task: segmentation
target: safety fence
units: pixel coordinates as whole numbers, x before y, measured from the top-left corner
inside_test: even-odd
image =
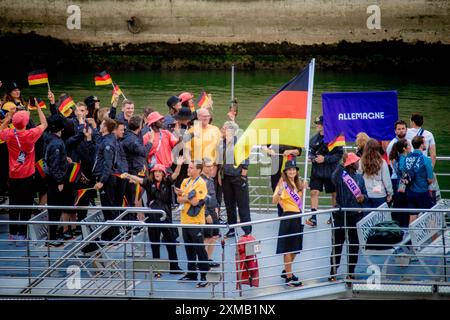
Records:
[[[249,188],[250,204],[253,210],[257,210],[262,213],[268,213],[276,210],[276,206],[272,204],[272,198],[273,194],[271,186],[271,174],[273,171],[271,158],[265,154],[259,146],[255,146],[252,150],[250,157]],[[450,156],[437,156],[435,171],[436,176],[440,186],[439,195],[443,198],[448,197],[450,193]],[[320,208],[331,208],[331,196],[322,192],[319,198]],[[304,172],[305,156],[304,151],[301,156],[297,158],[297,164],[300,168],[300,172]],[[309,190],[307,190],[306,199],[306,208],[309,208],[310,200]],[[344,147],[346,152],[355,152],[355,147],[349,146]],[[308,164],[308,170],[309,172],[312,164]],[[303,174],[300,175],[303,179]],[[308,171],[308,178],[310,176]]]
[[[442,200],[431,209],[391,209],[385,204],[375,209],[336,208],[317,211],[318,226],[314,228],[305,226],[292,234],[279,234],[280,224],[284,224],[287,230],[309,217],[308,213],[266,218],[268,215],[259,215],[254,221],[232,225],[188,225],[176,223],[151,223],[123,220],[131,213],[141,212],[146,216],[155,215],[164,221],[165,215],[163,211],[138,208],[101,207],[0,206],[10,210],[40,210],[30,221],[0,221],[0,296],[52,297],[94,297],[196,299],[216,298],[223,299],[282,299],[354,297],[359,294],[379,294],[388,291],[396,297],[415,294],[432,297],[447,297],[450,292],[450,230],[446,225],[444,216],[450,214],[450,201]],[[49,225],[67,226],[67,222],[48,222],[48,210],[59,208],[65,211],[85,209],[90,211],[82,222],[69,222],[82,228],[82,234],[64,242],[64,246],[52,247],[48,241]],[[218,228],[220,234],[214,242],[192,244],[183,242],[183,230],[194,228]],[[185,252],[186,245],[197,248],[215,249],[210,255],[212,261],[189,261]],[[286,257],[292,253],[298,253],[292,265],[292,271],[299,279],[287,285],[282,273]],[[27,239],[8,239],[7,228],[9,224],[27,225]],[[149,242],[149,232],[168,230],[179,235],[176,242],[166,242],[164,236],[160,241]],[[396,214],[412,216],[409,226],[401,228],[386,227],[379,224],[394,219]],[[174,262],[186,273],[188,262],[196,264],[192,271],[198,273],[197,281],[179,280],[183,275],[173,267]],[[105,221],[101,210],[114,210],[118,213],[114,220]],[[166,247],[171,245],[176,247],[177,260],[168,260]],[[242,228],[251,226],[253,238],[242,238]],[[103,236],[113,228],[117,229],[114,238],[105,240]],[[276,251],[282,238],[288,244],[281,253]],[[200,275],[207,263],[206,282],[197,287],[202,282]],[[229,238],[225,236],[230,229],[236,230],[235,235]],[[158,248],[161,252],[160,259],[154,258]],[[332,224],[325,222],[332,216]],[[350,265],[355,261],[355,269]],[[382,239],[379,243],[373,239]]]

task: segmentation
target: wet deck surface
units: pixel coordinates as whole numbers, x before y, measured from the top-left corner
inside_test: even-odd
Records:
[[[70,266],[81,266],[83,259],[75,258],[65,262],[62,266],[33,290],[32,294],[47,294],[51,289],[61,285],[56,294],[68,295],[81,294],[86,295],[90,293],[101,296],[120,295],[161,298],[205,299],[213,297],[222,298],[239,298],[239,292],[236,288],[235,257],[235,239],[226,239],[224,268],[225,274],[225,297],[223,293],[223,284],[210,285],[205,288],[195,288],[196,282],[179,282],[178,279],[183,275],[171,275],[165,272],[161,278],[153,280],[153,294],[150,295],[149,272],[132,272],[134,259],[129,245],[125,254],[123,245],[108,251],[109,258],[121,262],[126,257],[128,271],[108,282],[106,278],[110,273],[103,274],[96,283],[90,281],[90,275],[81,267],[81,292],[70,288],[65,279]],[[305,227],[303,251],[297,257],[293,266],[294,272],[303,283],[304,287],[293,289],[285,286],[280,274],[283,268],[281,255],[275,255],[277,237],[279,222],[264,223],[253,225],[253,234],[256,239],[262,241],[261,246],[262,251],[258,256],[260,279],[260,286],[256,288],[243,285],[242,298],[269,297],[273,294],[285,293],[289,297],[289,292],[317,288],[322,284],[327,284],[330,269],[331,235],[330,226],[326,222],[329,215],[318,215],[318,228]],[[27,259],[27,247],[19,247],[8,241],[7,229],[3,225],[0,230],[0,294],[18,294],[29,282],[29,267],[31,267],[31,276],[35,277],[48,266],[47,247],[38,248],[31,247],[31,258]],[[388,267],[389,280],[429,280],[426,272],[417,259],[410,262],[408,266],[392,266]],[[357,279],[367,279],[367,261],[360,253],[356,270]],[[152,257],[150,246],[147,242],[146,247],[134,248],[134,256]],[[183,245],[176,245],[181,269],[186,270],[186,255]],[[72,245],[66,245],[64,249],[56,248],[50,249],[50,256],[53,261],[62,255]],[[252,213],[252,221],[276,217],[276,214],[268,214]],[[218,241],[214,254],[214,261],[222,262],[222,249]],[[373,256],[371,261],[381,265],[385,258]],[[325,285],[321,290],[326,294],[336,289]],[[161,259],[167,258],[167,250],[161,245]],[[338,269],[338,273],[346,273],[346,264]],[[431,257],[426,264],[437,264]],[[211,270],[222,271],[222,266]],[[6,219],[3,214],[0,220]],[[243,230],[237,230],[241,235]],[[346,256],[341,259],[346,262]],[[92,263],[86,266],[92,268]],[[93,287],[96,290],[86,290]],[[95,276],[95,269],[91,274]],[[123,291],[126,286],[127,292]],[[117,286],[115,290],[110,289]],[[182,241],[181,237],[177,240]]]

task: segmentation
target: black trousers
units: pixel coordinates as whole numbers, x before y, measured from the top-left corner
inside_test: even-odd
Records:
[[[9,159],[7,145],[6,143],[1,143],[0,146],[0,196],[3,196],[8,190],[9,168]]]
[[[334,251],[332,247],[330,260],[331,270],[331,275],[335,275],[340,264],[342,249],[345,239],[344,216],[344,212],[333,213],[334,227],[338,229],[333,230],[333,238]],[[347,214],[347,219],[346,219],[348,229],[349,251],[349,273],[353,275],[358,260],[359,242],[356,227],[357,222],[362,219],[363,215],[361,212],[357,214]],[[333,258],[333,254],[335,255]]]
[[[101,205],[106,207],[111,206],[117,206],[116,195],[116,177],[111,175],[100,190],[100,197]],[[110,241],[116,237],[119,233],[119,227],[109,227],[102,235],[102,240]],[[103,210],[103,213],[105,221],[110,220],[114,220],[118,215],[118,210]]]
[[[166,244],[166,248],[168,253],[168,255],[170,262],[170,268],[173,269],[178,266],[178,260],[175,243],[176,243],[175,233],[173,232],[172,228],[149,227],[148,230],[149,237],[151,244],[152,254],[154,259],[160,259],[160,250],[161,234],[162,236],[162,241],[166,243],[174,243],[172,244]]]
[[[183,228],[182,233],[185,244],[186,255],[188,260],[188,271],[187,276],[193,279],[197,279],[196,264],[197,259],[202,262],[198,263],[202,280],[206,280],[206,272],[209,271],[209,267],[208,256],[205,248],[204,243],[203,233],[201,228]],[[191,244],[197,244],[195,245],[189,245]]]
[[[9,205],[33,205],[34,197],[34,175],[31,176],[26,178],[20,179],[9,179],[10,186],[9,195]],[[31,217],[32,210],[28,209],[10,209],[9,212],[9,216],[11,221],[28,221]],[[10,235],[20,235],[27,236],[27,225],[16,225],[10,224]]]
[[[251,221],[250,212],[249,201],[249,197],[248,182],[243,180],[240,176],[231,176],[225,175],[222,184],[224,199],[225,204],[227,213],[228,220],[228,224],[233,224],[237,223],[236,206],[239,211],[240,222],[247,222]],[[252,226],[246,226],[242,228],[246,235],[252,233]]]

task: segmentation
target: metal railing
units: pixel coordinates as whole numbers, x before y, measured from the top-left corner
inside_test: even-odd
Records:
[[[271,187],[271,158],[265,154],[259,146],[257,146],[252,149],[250,156],[251,171],[253,174],[249,178],[249,188],[250,204],[253,210],[257,210],[262,213],[268,213],[277,209],[272,203],[272,197],[273,193]],[[450,173],[439,171],[435,173],[439,182],[446,182],[442,185],[450,186]],[[331,208],[331,196],[327,194],[322,193],[319,197],[321,208]],[[450,156],[437,156],[436,168],[440,164],[447,164],[450,166]],[[297,158],[297,163],[301,171],[303,171],[305,156],[304,151],[301,156]],[[441,187],[440,191],[443,198],[444,198],[450,194],[450,187],[446,188]],[[351,146],[345,146],[344,149],[348,152],[356,151],[356,148]],[[310,199],[309,189],[305,198]],[[309,201],[307,201],[306,208],[309,208]],[[308,170],[312,167],[309,165]]]
[[[97,221],[70,222],[71,225],[90,226],[88,234],[65,242],[65,247],[53,248],[44,245],[48,239],[37,239],[15,240],[0,238],[0,296],[87,297],[168,298],[193,299],[216,298],[224,299],[283,298],[287,293],[289,298],[320,297],[325,295],[333,297],[352,297],[362,292],[374,294],[387,291],[394,292],[399,297],[409,294],[422,294],[429,292],[431,297],[445,297],[450,291],[450,231],[444,222],[444,216],[450,214],[450,201],[442,200],[434,209],[395,209],[384,207],[373,209],[335,208],[316,212],[319,224],[317,228],[307,228],[289,236],[303,238],[302,249],[284,253],[300,253],[292,264],[292,271],[304,285],[300,287],[288,288],[280,276],[283,268],[283,254],[276,254],[277,242],[286,237],[278,234],[279,224],[288,221],[295,223],[308,217],[311,213],[302,213],[288,216],[258,219],[254,221],[229,225],[193,225],[137,222],[121,220],[130,212],[162,213],[154,210],[139,208],[116,208],[122,211],[114,221]],[[147,232],[155,228],[170,228],[174,230],[189,228],[218,228],[221,234],[215,243],[187,244],[193,246],[215,247],[215,251],[212,257],[220,266],[205,273],[209,284],[206,288],[196,288],[193,281],[179,282],[180,275],[171,274],[170,262],[175,262],[186,271],[185,265],[189,262],[184,253],[185,244],[182,236],[178,237],[179,243],[149,242]],[[401,229],[404,233],[400,242],[390,245],[375,243],[368,244],[367,234],[377,230],[376,223],[392,219],[391,213],[418,214],[418,218],[407,227]],[[67,222],[32,221],[0,221],[1,228],[11,224],[26,224],[31,237],[31,229],[51,225],[67,225]],[[238,234],[228,240],[224,235],[228,230],[233,229],[242,234],[241,227],[252,226],[255,239],[244,244]],[[347,278],[350,274],[350,248],[358,246],[358,261],[352,278]],[[164,254],[166,245],[176,245],[178,261],[170,261]],[[102,240],[102,235],[107,229],[118,226],[120,231],[115,238],[109,241]],[[341,255],[335,252],[340,245],[334,237],[343,232],[345,241]],[[163,259],[153,259],[151,245],[159,244]],[[88,218],[110,207],[85,207],[92,211]],[[326,221],[331,215],[344,221],[342,227],[335,218],[333,224],[327,226]],[[355,214],[362,215],[355,226],[348,223]],[[245,272],[250,273],[250,285],[245,284]],[[358,243],[351,239],[354,230],[358,235]],[[251,257],[236,253],[244,248]],[[82,252],[89,245],[95,245],[91,252]],[[200,265],[211,261],[194,261]],[[43,210],[55,207],[41,206]],[[335,263],[340,255],[340,264]],[[13,206],[0,206],[9,209]]]

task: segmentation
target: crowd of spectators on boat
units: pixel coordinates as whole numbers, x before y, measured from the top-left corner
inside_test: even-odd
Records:
[[[7,84],[5,94],[1,102],[0,149],[0,194],[2,204],[8,200],[9,205],[30,205],[37,204],[55,206],[49,210],[49,220],[68,222],[61,228],[51,225],[47,246],[59,247],[69,240],[81,235],[80,227],[71,226],[71,222],[80,221],[87,217],[88,209],[66,210],[57,207],[92,206],[96,203],[113,209],[103,210],[104,220],[114,220],[120,213],[120,207],[145,207],[165,211],[165,220],[154,214],[130,214],[126,219],[172,224],[175,212],[179,212],[181,225],[221,224],[220,208],[225,207],[227,224],[251,221],[248,178],[249,162],[248,158],[236,167],[234,161],[234,146],[237,141],[237,102],[233,101],[227,115],[228,120],[220,127],[214,125],[212,96],[207,106],[196,109],[193,93],[185,92],[167,98],[167,115],[162,115],[151,106],[145,106],[142,113],[136,112],[134,101],[126,99],[119,105],[119,94],[114,95],[111,106],[101,108],[99,99],[94,95],[76,103],[69,113],[60,113],[60,107],[65,101],[67,94],[61,94],[58,102],[50,89],[48,93],[49,114],[45,115],[38,100],[26,101],[18,85],[13,82]],[[314,122],[318,131],[311,139],[309,149],[305,153],[312,166],[309,182],[300,178],[296,159],[303,153],[301,148],[283,145],[268,145],[261,148],[272,160],[275,169],[272,175],[273,204],[277,205],[279,217],[303,212],[302,196],[310,188],[312,212],[319,210],[319,196],[322,191],[332,195],[332,206],[349,207],[376,207],[385,202],[395,208],[431,208],[436,201],[434,166],[436,161],[436,146],[432,133],[423,128],[423,116],[414,112],[410,119],[410,127],[404,120],[398,120],[393,129],[397,136],[388,144],[377,141],[362,133],[357,136],[357,152],[345,153],[342,147],[328,148],[324,140],[323,117],[319,115]],[[206,287],[206,271],[219,266],[214,260],[213,250],[220,235],[219,228],[182,228],[181,235],[189,262],[182,281],[198,281],[197,287]],[[288,219],[280,222],[277,254],[283,254],[284,269],[282,275],[288,286],[298,286],[302,283],[293,273],[291,267],[297,253],[302,251],[304,226],[301,219]],[[184,274],[178,263],[176,244],[180,236],[176,228],[148,228],[153,258],[159,258],[161,238],[168,252],[171,273]],[[10,224],[9,239],[18,243],[27,239],[27,226]],[[28,221],[34,212],[28,209],[9,209],[10,220]],[[401,213],[393,217],[404,228],[417,217],[413,214]],[[345,239],[342,230],[335,229],[333,237],[339,256]],[[119,228],[112,227],[101,235],[101,241],[110,242],[118,236]],[[352,215],[346,222],[348,226],[354,226],[364,215],[360,212]],[[343,226],[344,221],[337,213],[326,222],[335,226]],[[319,224],[314,214],[304,221],[312,229]],[[241,230],[229,229],[224,238],[236,239]],[[356,230],[348,235],[350,243],[358,245]],[[241,234],[248,235],[252,233],[252,226],[243,226]],[[351,261],[350,275],[357,261]]]

